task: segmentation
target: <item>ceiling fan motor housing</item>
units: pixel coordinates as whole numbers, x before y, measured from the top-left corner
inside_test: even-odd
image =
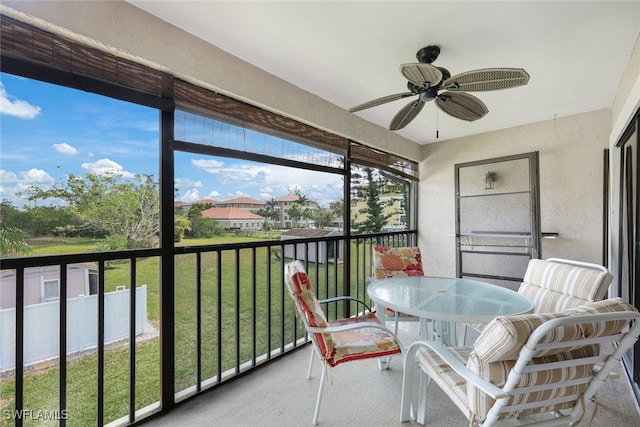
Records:
[[[440,53],[440,47],[435,45],[430,45],[419,50],[416,55],[418,62],[431,64],[433,62],[437,59]]]
[[[437,87],[433,87],[432,86],[428,87],[422,88],[418,91],[419,99],[424,102],[428,102],[433,100],[438,97],[438,92]]]

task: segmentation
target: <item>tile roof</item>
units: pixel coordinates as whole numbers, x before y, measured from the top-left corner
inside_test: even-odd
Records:
[[[219,208],[213,207],[202,211],[202,215],[208,218],[222,220],[261,220],[264,218],[259,215],[253,213],[247,210],[239,208],[227,207]]]
[[[218,204],[256,204],[265,205],[266,203],[265,201],[261,200],[254,199],[247,197],[240,197],[238,198],[237,198],[215,202]]]
[[[288,201],[292,202],[296,201],[300,199],[300,196],[296,194],[289,194],[291,195],[287,195],[274,198],[275,201],[279,201],[286,202]]]

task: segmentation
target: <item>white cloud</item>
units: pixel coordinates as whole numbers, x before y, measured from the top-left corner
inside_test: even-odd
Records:
[[[209,199],[215,200],[220,198],[221,194],[218,191],[214,190],[208,194],[206,198]]]
[[[23,100],[13,100],[11,96],[6,91],[2,82],[0,82],[0,114],[5,114],[24,119],[32,119],[39,115],[42,109],[38,106],[34,106]]]
[[[269,200],[274,197],[275,197],[273,188],[269,186],[268,186],[261,188],[259,191],[260,198],[265,200]]]
[[[0,182],[5,183],[15,182],[18,180],[17,175],[13,172],[0,169]]]
[[[179,198],[180,201],[187,202],[192,202],[200,199],[198,190],[199,189],[193,188],[189,190],[184,194],[184,195]]]
[[[33,168],[27,171],[20,172],[20,182],[29,184],[38,183],[42,184],[53,183],[54,179],[44,170]]]
[[[215,173],[219,172],[222,167],[224,166],[224,162],[215,160],[197,159],[192,159],[191,162],[194,166],[203,170],[209,173]]]
[[[55,180],[46,172],[40,169],[33,168],[27,171],[22,171],[17,174],[13,172],[4,170],[0,170],[0,181],[3,185],[0,186],[0,200],[7,200],[13,203],[17,206],[26,201],[16,194],[26,191],[29,187],[34,185],[44,189],[48,188]]]
[[[54,150],[60,153],[70,155],[74,155],[78,154],[78,150],[70,145],[66,143],[60,143],[58,144],[53,144],[52,146]]]
[[[248,193],[238,190],[233,193],[231,193],[234,199],[235,198],[250,197],[250,195]]]
[[[204,184],[200,181],[195,181],[191,179],[187,178],[176,178],[175,181],[175,187],[180,190],[182,189],[189,188],[202,188]]]
[[[82,163],[80,167],[88,172],[94,173],[98,175],[103,175],[112,174],[117,175],[123,178],[134,178],[135,175],[131,173],[124,170],[123,166],[107,158],[103,158],[91,163]]]

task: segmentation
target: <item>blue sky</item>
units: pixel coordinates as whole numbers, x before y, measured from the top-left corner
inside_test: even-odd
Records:
[[[6,74],[0,72],[0,200],[10,200],[18,209],[28,203],[16,194],[32,185],[46,188],[55,182],[60,182],[69,173],[83,176],[90,172],[97,173],[116,172],[127,178],[137,174],[152,174],[158,178],[158,114],[156,110],[85,92]],[[340,176],[225,158],[217,158],[187,153],[176,153],[175,178],[178,200],[191,201],[208,198],[216,200],[224,200],[244,196],[264,200],[293,193],[298,189],[302,194],[324,205],[342,198],[342,181]]]

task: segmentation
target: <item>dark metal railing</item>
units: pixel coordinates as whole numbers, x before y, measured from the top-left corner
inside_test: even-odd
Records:
[[[2,271],[14,270],[16,279],[15,324],[15,367],[13,377],[15,392],[13,410],[3,413],[4,422],[10,420],[17,426],[22,426],[23,422],[34,418],[59,420],[59,425],[64,426],[70,416],[68,404],[68,374],[67,329],[68,325],[67,306],[68,288],[68,267],[85,263],[96,263],[98,273],[96,331],[97,343],[95,351],[97,363],[96,382],[95,423],[102,426],[105,422],[104,401],[105,369],[105,337],[104,333],[105,307],[104,303],[105,291],[105,273],[107,262],[119,262],[128,261],[131,273],[130,290],[135,290],[136,258],[158,257],[161,252],[157,249],[142,250],[20,258],[2,259]],[[26,334],[25,325],[25,272],[32,268],[40,268],[48,266],[58,266],[60,283],[58,330],[59,345],[57,366],[58,372],[58,408],[25,407],[25,379],[28,374],[25,371],[24,347]],[[129,422],[133,422],[135,413],[135,386],[136,382],[135,355],[135,320],[136,316],[135,291],[130,291],[129,338],[130,369],[128,378],[130,398],[129,409],[130,413]],[[0,381],[10,382],[11,377]],[[3,330],[3,335],[12,331]]]
[[[416,231],[353,236],[348,241],[344,236],[232,244],[174,247],[172,253],[175,269],[173,284],[174,298],[173,350],[170,355],[160,347],[136,347],[136,288],[141,279],[153,284],[149,315],[154,324],[161,322],[161,310],[157,307],[161,299],[160,260],[165,252],[155,249],[7,259],[2,260],[2,271],[13,270],[16,276],[15,369],[13,375],[0,381],[15,383],[14,404],[12,421],[20,427],[36,409],[49,411],[55,415],[63,427],[68,419],[74,424],[133,424],[154,413],[162,413],[161,384],[173,384],[174,401],[178,402],[242,375],[307,343],[307,338],[300,322],[296,320],[291,299],[287,294],[283,273],[285,263],[297,258],[304,262],[319,299],[349,294],[371,303],[366,294],[371,268],[372,247],[376,245],[403,246],[416,244]],[[39,404],[31,397],[25,401],[25,380],[32,376],[25,367],[24,349],[26,333],[24,317],[25,271],[31,267],[58,266],[60,270],[60,302],[68,301],[68,266],[80,263],[95,263],[98,272],[96,328],[97,332],[95,402],[89,406],[93,414],[78,414],[77,403],[68,398],[70,381],[67,327],[69,321],[66,303],[60,303],[59,313],[58,396],[57,408],[33,408]],[[111,394],[104,391],[113,346],[105,345],[105,291],[115,289],[116,283],[108,272],[129,268],[128,276],[120,275],[118,280],[128,280],[129,298],[128,343],[122,344],[128,353],[126,379],[117,384],[127,400],[124,405],[104,404]],[[155,386],[137,381],[148,358],[174,364],[174,378],[162,378],[162,370],[157,371],[158,380]],[[356,303],[333,302],[326,308],[329,319],[357,314]]]

